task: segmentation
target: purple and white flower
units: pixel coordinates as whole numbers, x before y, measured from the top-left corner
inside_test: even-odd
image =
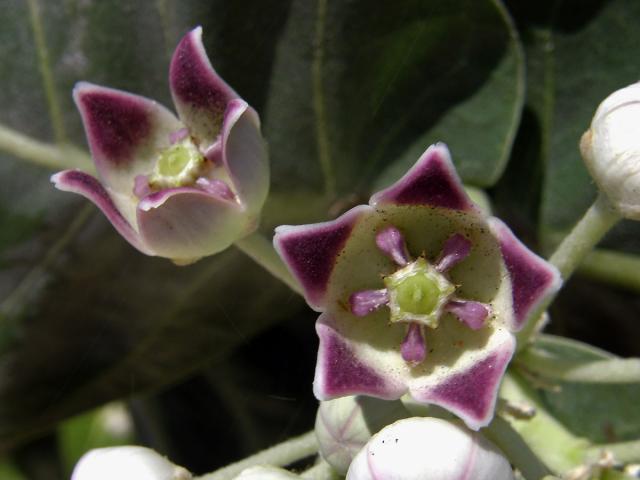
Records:
[[[453,166],[446,146],[438,144],[429,148],[403,178],[388,188],[373,195],[368,205],[357,206],[333,221],[310,225],[277,227],[274,241],[275,247],[303,288],[306,300],[312,308],[321,313],[316,326],[320,341],[313,391],[320,400],[358,394],[396,400],[407,393],[419,403],[440,405],[461,417],[470,428],[477,429],[488,424],[492,417],[501,378],[515,350],[515,332],[537,313],[544,300],[560,287],[560,277],[556,269],[525,247],[502,222],[483,213],[467,196]]]
[[[74,98],[81,115],[99,178],[74,169],[56,173],[51,179],[57,188],[81,194],[96,204],[125,239],[143,253],[169,258],[179,263],[188,263],[223,250],[256,228],[260,211],[268,193],[269,173],[266,144],[262,138],[258,114],[220,78],[211,65],[201,41],[201,28],[195,28],[182,39],[172,57],[169,76],[170,88],[178,116],[153,100],[126,92],[82,82],[74,88]]]

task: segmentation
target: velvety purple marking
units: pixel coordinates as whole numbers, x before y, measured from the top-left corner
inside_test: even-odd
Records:
[[[327,397],[334,397],[353,394],[371,394],[375,396],[383,396],[387,389],[385,380],[371,369],[359,361],[346,343],[328,328],[322,339],[324,343],[322,347],[324,378],[324,392]]]
[[[489,308],[484,304],[474,301],[451,300],[444,307],[445,311],[450,312],[456,316],[472,330],[477,330],[481,328],[489,314]]]
[[[209,63],[207,58],[202,55],[199,43],[199,35],[193,30],[183,38],[175,50],[170,67],[170,82],[173,94],[183,102],[197,108],[210,110],[222,115],[228,102],[233,96],[230,90],[215,73]]]
[[[388,294],[386,289],[382,289],[378,290],[369,290],[357,292],[352,294],[349,299],[349,303],[353,314],[360,317],[365,316],[377,310],[388,303],[389,299]]]
[[[176,131],[170,133],[170,137],[169,138],[172,145],[183,140],[188,137],[189,133],[189,131],[187,128],[183,128]]]
[[[548,293],[556,279],[554,270],[543,260],[538,257],[519,241],[507,227],[502,225],[500,229],[500,247],[505,264],[511,278],[512,288],[513,307],[515,316],[515,329],[519,330],[524,324],[535,305]]]
[[[377,247],[391,259],[400,266],[408,265],[410,258],[402,233],[394,226],[390,226],[376,234],[375,238]]]
[[[415,366],[425,360],[426,354],[426,343],[422,331],[421,325],[417,323],[410,323],[407,330],[407,333],[401,345],[401,354],[403,359],[407,362]]]
[[[444,383],[436,386],[430,391],[427,399],[440,404],[455,407],[469,416],[478,420],[486,418],[493,406],[498,385],[508,362],[511,357],[512,349],[507,352],[497,352],[482,360],[463,373],[451,377]]]
[[[149,136],[152,126],[150,118],[150,113],[144,104],[126,95],[110,91],[90,91],[79,94],[79,102],[84,114],[83,118],[89,142],[95,153],[99,153],[107,162],[111,162],[117,165],[123,165],[133,160],[136,147]]]
[[[407,175],[382,194],[381,199],[391,203],[413,205],[427,205],[457,210],[468,210],[473,208],[450,166],[442,156],[438,149],[429,149]]]
[[[350,219],[340,219],[324,224],[304,228],[292,233],[286,233],[276,237],[279,244],[281,252],[292,271],[298,279],[305,290],[308,299],[313,303],[320,302],[325,292],[328,281],[335,264],[338,255],[344,246],[353,228],[355,222]]]
[[[463,260],[469,255],[471,248],[471,242],[461,234],[455,234],[448,238],[443,247],[443,249],[436,263],[436,269],[442,273],[447,271]]]

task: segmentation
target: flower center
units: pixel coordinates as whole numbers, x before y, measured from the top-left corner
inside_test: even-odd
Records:
[[[428,314],[432,312],[436,306],[440,291],[436,281],[431,277],[420,272],[402,280],[401,279],[396,287],[397,296],[396,298],[399,308],[407,312],[418,314]]]
[[[388,291],[392,322],[417,322],[436,329],[443,308],[456,288],[441,274],[422,257],[386,277],[384,281]]]
[[[189,137],[163,150],[160,154],[155,166],[154,170],[149,177],[149,184],[152,189],[172,188],[191,185],[202,175],[205,168],[205,159]]]

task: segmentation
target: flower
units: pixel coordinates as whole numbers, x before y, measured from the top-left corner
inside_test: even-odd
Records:
[[[447,421],[435,418],[412,417],[395,422],[374,435],[364,448],[357,454],[348,471],[347,480],[370,480],[386,478],[397,480],[454,480],[464,478],[479,480],[514,480],[513,472],[508,461],[497,448],[479,433],[470,431],[463,427]]]
[[[640,82],[616,91],[608,96],[599,106],[592,120],[591,127],[583,136],[580,143],[581,151],[587,167],[598,186],[606,195],[612,204],[624,217],[640,221]]]
[[[206,56],[199,27],[190,32],[181,40],[172,57],[169,77],[171,92],[179,118],[155,101],[122,91],[81,82],[74,88],[74,99],[81,114],[91,152],[100,180],[82,171],[68,170],[53,175],[52,180],[57,188],[83,195],[99,207],[120,234],[142,253],[173,259],[177,263],[188,263],[223,250],[236,240],[255,230],[259,213],[267,195],[269,178],[266,146],[261,135],[259,116],[217,75]]]
[[[350,395],[367,395],[385,399],[396,399],[408,392],[418,403],[439,405],[458,415],[474,430],[484,426],[492,419],[500,380],[515,349],[515,334],[560,286],[560,276],[556,269],[527,249],[500,220],[486,215],[468,198],[454,169],[446,146],[438,144],[429,148],[403,178],[388,188],[373,195],[368,205],[357,206],[333,221],[310,225],[277,227],[274,245],[302,287],[308,304],[321,313],[316,326],[320,344],[314,382],[314,394],[321,400]]]
[[[176,466],[158,453],[148,448],[136,446],[123,446],[94,449],[85,454],[76,465],[71,476],[71,480],[111,480],[115,479],[124,480],[190,480],[192,477],[190,473],[182,467]]]

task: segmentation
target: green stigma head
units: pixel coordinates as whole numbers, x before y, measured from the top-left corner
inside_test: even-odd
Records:
[[[150,185],[154,188],[168,188],[192,185],[198,177],[203,173],[204,158],[197,148],[190,139],[186,139],[161,151],[153,172],[150,176]]]
[[[443,275],[437,272],[424,258],[420,258],[385,278],[385,283],[390,296],[391,322],[418,322],[433,328],[437,327],[441,310],[455,290],[455,286],[450,283]]]
[[[436,306],[441,292],[436,281],[428,275],[421,272],[417,273],[399,281],[396,287],[396,298],[399,308],[406,312],[423,315],[432,313]]]

